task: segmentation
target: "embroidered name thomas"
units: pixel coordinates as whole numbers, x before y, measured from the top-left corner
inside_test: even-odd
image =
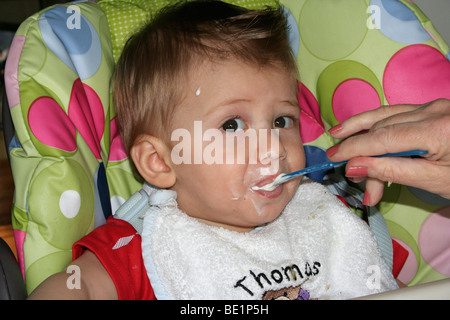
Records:
[[[254,296],[256,291],[261,291],[260,288],[266,291],[271,289],[274,285],[285,284],[287,287],[300,280],[308,279],[319,274],[322,264],[316,261],[312,263],[306,262],[302,268],[295,264],[280,267],[268,272],[262,272],[256,273],[252,270],[249,270],[249,274],[238,280],[233,286],[238,290],[243,290],[251,296]]]

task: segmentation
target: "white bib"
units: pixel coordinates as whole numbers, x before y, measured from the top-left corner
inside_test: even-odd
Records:
[[[307,180],[301,184],[295,195],[277,220],[246,234],[204,224],[186,215],[173,204],[158,208],[152,207],[144,219],[142,235],[142,248],[145,267],[157,299],[269,299],[278,298],[301,299],[343,299],[380,292],[398,287],[385,265],[372,234],[367,225],[344,205],[322,185]]]

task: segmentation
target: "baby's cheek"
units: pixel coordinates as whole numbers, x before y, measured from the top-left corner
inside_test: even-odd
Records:
[[[290,168],[292,169],[291,172],[294,171],[300,170],[304,168],[305,168],[305,162],[306,162],[304,150],[302,145],[298,146],[299,145],[293,145],[289,150],[287,158]]]
[[[245,180],[245,167],[247,166],[241,165],[233,165],[233,170],[228,170],[224,173],[225,177],[224,182],[226,182],[225,186],[226,186],[228,194],[231,200],[238,200],[246,198],[246,194],[248,187]],[[226,198],[225,194],[224,195]]]

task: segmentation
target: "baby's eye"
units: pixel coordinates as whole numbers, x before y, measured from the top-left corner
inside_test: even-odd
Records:
[[[290,117],[286,116],[282,116],[275,119],[274,124],[275,127],[278,128],[287,128],[293,125],[293,119]]]
[[[238,118],[228,119],[222,126],[222,129],[225,131],[236,132],[242,130],[244,130],[244,127],[245,125],[243,120]]]

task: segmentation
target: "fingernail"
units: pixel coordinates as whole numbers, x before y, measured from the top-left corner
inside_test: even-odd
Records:
[[[367,193],[367,189],[364,193],[363,200],[362,202],[364,206],[365,204],[366,206],[369,205],[370,201],[370,196],[368,192]]]
[[[340,145],[336,145],[330,148],[326,151],[327,156],[330,157],[337,153],[339,146]]]
[[[347,169],[345,176],[348,177],[367,177],[368,175],[368,171],[366,167],[351,167]]]
[[[342,128],[342,124],[339,124],[329,129],[328,132],[331,134],[333,134],[341,130]]]
[[[354,183],[358,183],[362,182],[367,178],[365,177],[346,177],[348,180]]]

